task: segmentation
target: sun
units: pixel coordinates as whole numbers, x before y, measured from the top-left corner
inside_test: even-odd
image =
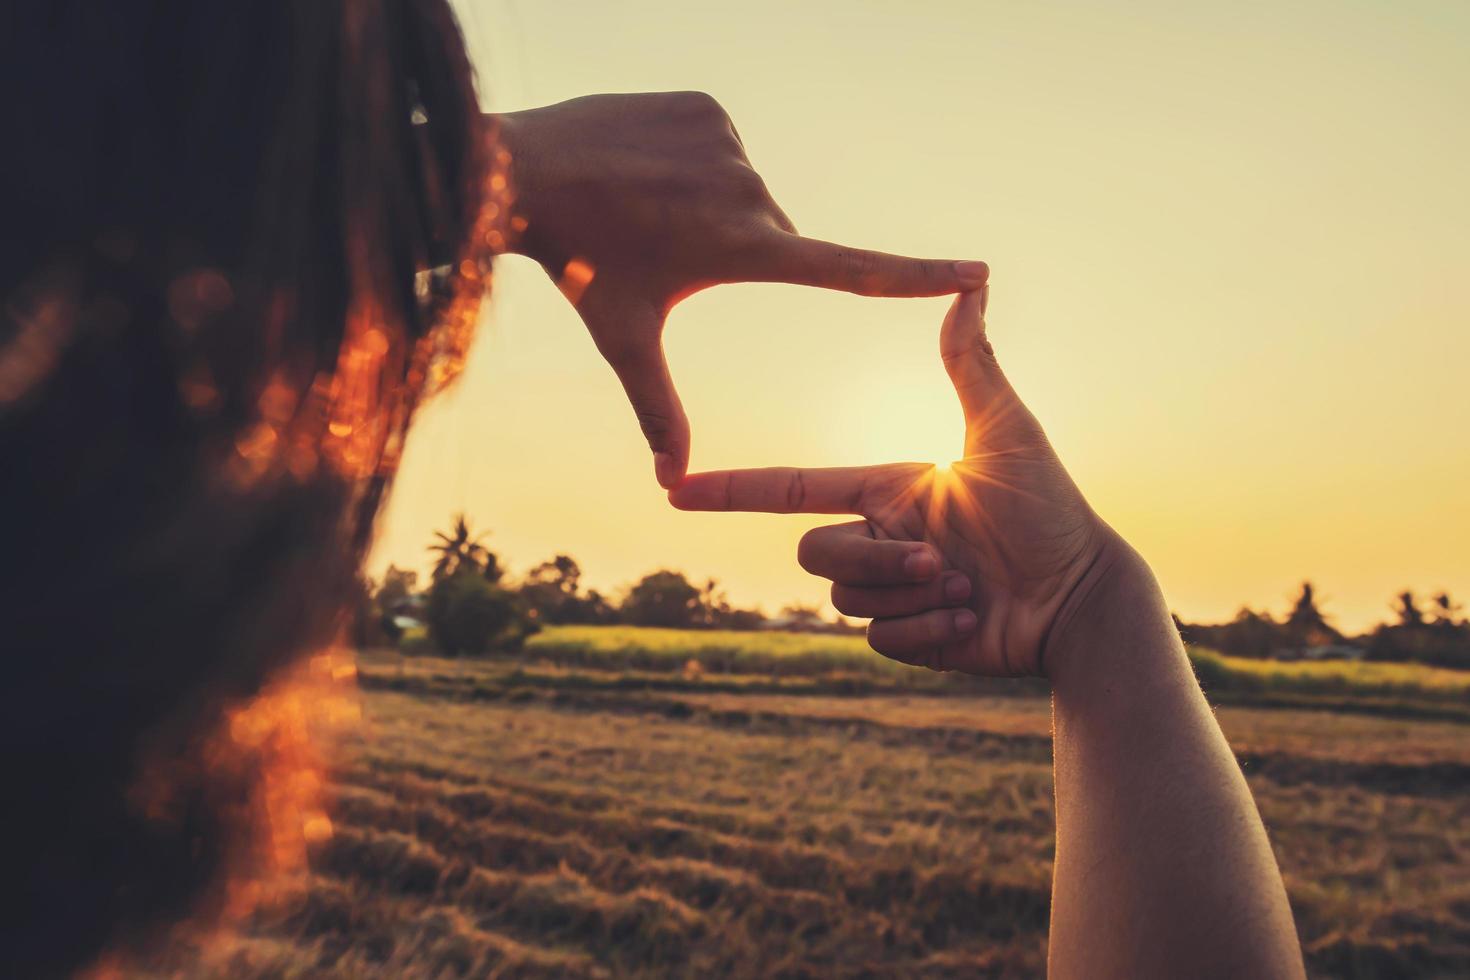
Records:
[[[874,412],[862,421],[860,443],[863,457],[872,462],[930,462],[943,471],[950,468],[963,452],[964,438],[963,422],[953,405],[953,393],[913,388],[903,392],[904,397],[887,402],[881,412]]]

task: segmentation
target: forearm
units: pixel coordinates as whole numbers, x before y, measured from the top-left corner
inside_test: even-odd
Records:
[[[1300,950],[1280,874],[1246,782],[1199,688],[1154,577],[1140,558],[1120,542],[1108,566],[1098,566],[1047,650],[1047,668],[1053,679],[1057,837],[1050,946],[1050,971],[1057,977],[1302,976]]]

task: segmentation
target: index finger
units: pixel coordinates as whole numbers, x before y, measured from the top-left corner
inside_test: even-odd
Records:
[[[931,464],[896,463],[871,466],[819,468],[778,467],[707,472],[690,475],[669,493],[670,502],[678,509],[689,511],[730,511],[780,513],[841,514],[871,516],[868,511],[882,508],[884,503],[933,471]]]
[[[807,468],[772,467],[765,468],[707,472],[690,475],[669,493],[670,502],[678,509],[693,511],[735,511],[780,513],[860,514],[860,505],[871,467]]]
[[[987,283],[989,270],[985,262],[916,258],[850,247],[782,232],[765,254],[761,278],[772,281],[834,289],[867,296],[900,297],[934,296],[975,289]]]

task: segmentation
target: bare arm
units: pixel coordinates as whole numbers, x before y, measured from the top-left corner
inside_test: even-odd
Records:
[[[1154,577],[1142,559],[1092,511],[1052,450],[1040,426],[1007,382],[984,333],[984,292],[962,295],[946,318],[940,348],[967,420],[965,455],[945,472],[920,463],[818,470],[785,468],[696,474],[671,493],[673,504],[685,509],[858,514],[863,521],[815,529],[804,537],[798,558],[807,570],[833,580],[832,603],[846,615],[874,617],[868,641],[879,652],[906,663],[993,676],[1042,675],[1053,681],[1057,839],[1050,952],[1050,970],[1058,977],[1300,977],[1304,970],[1284,887],[1250,792],[1193,674]]]
[[[1080,595],[1076,613],[1045,653],[1053,684],[1054,744],[1057,835],[1049,958],[1050,973],[1057,977],[1302,977],[1301,955],[1281,877],[1249,789],[1197,683],[1154,577],[1140,558],[1119,541],[1117,553]]]

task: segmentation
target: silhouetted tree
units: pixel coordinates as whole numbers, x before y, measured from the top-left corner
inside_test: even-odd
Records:
[[[568,555],[558,554],[551,560],[533,568],[530,574],[533,579],[553,583],[560,591],[573,596],[578,592],[580,579],[582,572],[577,562]]]
[[[610,621],[610,607],[599,593],[591,591],[585,596],[579,594],[579,583],[582,572],[576,561],[567,555],[559,554],[552,559],[531,569],[520,591],[540,621],[550,623],[596,623]]]
[[[717,580],[710,578],[699,591],[700,619],[702,625],[709,627],[717,627],[724,624],[731,611],[727,595],[719,589]]]
[[[455,574],[465,565],[482,572],[492,565],[498,570],[498,563],[482,542],[486,534],[476,534],[471,531],[466,516],[462,513],[456,515],[450,534],[440,531],[433,532],[438,541],[429,546],[430,552],[438,556],[432,574],[435,582]],[[498,581],[499,573],[493,578],[486,576],[492,582]]]
[[[477,655],[493,649],[517,650],[537,628],[520,596],[489,581],[471,564],[463,561],[456,572],[437,578],[429,591],[427,611],[430,638],[446,656]]]
[[[1405,590],[1396,596],[1396,605],[1392,606],[1399,619],[1399,626],[1413,628],[1422,625],[1424,621],[1423,613],[1418,604],[1417,598],[1411,590]]]
[[[1290,645],[1298,649],[1338,642],[1342,638],[1340,633],[1331,626],[1317,604],[1318,600],[1315,589],[1310,581],[1303,581],[1299,594],[1284,623],[1285,633]]]
[[[1464,609],[1463,605],[1454,601],[1446,590],[1433,596],[1431,610],[1432,624],[1438,627],[1455,627],[1459,625],[1458,616]]]
[[[1464,669],[1470,667],[1470,623],[1456,620],[1461,608],[1445,591],[1433,597],[1428,618],[1413,591],[1406,590],[1397,595],[1391,606],[1399,622],[1379,626],[1371,635],[1368,654],[1372,659],[1399,661],[1410,660],[1441,666]]]
[[[736,609],[732,608],[725,612],[719,626],[725,629],[746,631],[759,629],[766,624],[766,616],[758,609]]]
[[[620,607],[622,618],[631,624],[667,627],[689,627],[698,625],[702,616],[701,591],[690,583],[683,574],[667,570],[660,570],[646,576],[632,587]]]
[[[589,589],[579,604],[579,615],[585,618],[578,621],[590,624],[608,624],[618,622],[619,614],[612,602],[595,589]]]
[[[1268,612],[1259,612],[1243,606],[1229,623],[1212,625],[1179,623],[1181,634],[1186,643],[1209,648],[1234,656],[1257,658],[1267,658],[1275,655],[1291,644],[1285,625],[1276,621]]]

